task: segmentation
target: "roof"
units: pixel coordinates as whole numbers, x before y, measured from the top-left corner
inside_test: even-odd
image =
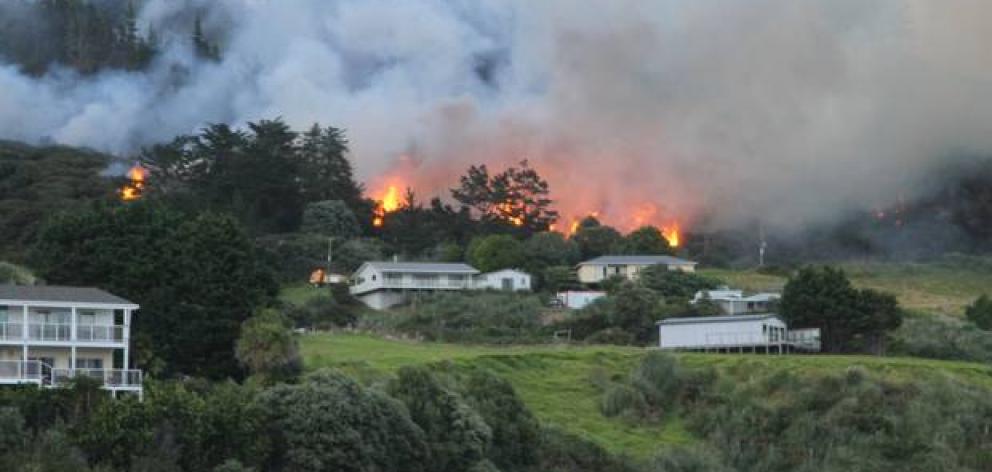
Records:
[[[519,269],[515,269],[507,268],[508,269],[503,269],[495,271],[484,273],[480,275],[484,275],[482,276],[492,275],[510,272],[523,275],[529,276],[530,274]]]
[[[382,272],[427,273],[452,273],[477,274],[480,272],[473,267],[463,263],[445,263],[423,262],[384,262],[373,261],[366,262],[357,270],[361,271],[362,267],[368,266],[376,269]]]
[[[668,318],[657,322],[656,324],[661,325],[686,324],[717,323],[722,323],[748,321],[759,321],[774,318],[781,320],[777,314],[769,313],[767,314],[745,315],[712,316],[690,317],[678,317]]]
[[[96,304],[137,306],[137,304],[97,288],[41,285],[22,285],[0,284],[0,301],[18,301],[64,303]]]
[[[691,261],[671,256],[663,255],[605,255],[586,261],[580,263],[579,265],[653,265],[661,264],[670,265],[696,265],[696,262]]]

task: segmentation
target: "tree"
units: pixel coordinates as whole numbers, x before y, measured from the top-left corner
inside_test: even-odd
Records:
[[[631,232],[617,244],[617,252],[624,254],[673,254],[672,248],[664,237],[659,229],[653,226],[643,226]]]
[[[299,151],[299,162],[302,191],[305,201],[312,202],[331,200],[343,201],[353,211],[357,211],[361,206],[363,188],[354,179],[352,166],[346,155],[348,151],[348,142],[342,129],[331,127],[322,128],[319,124],[314,124],[307,132],[302,133]]]
[[[524,253],[527,260],[525,267],[532,273],[539,273],[549,266],[571,266],[578,263],[580,254],[578,246],[574,241],[566,240],[562,234],[555,232],[541,232],[533,235],[524,242]]]
[[[540,437],[540,424],[516,393],[511,383],[488,370],[474,370],[464,384],[464,398],[483,419],[490,428],[492,433],[491,446],[488,453],[490,460],[501,469],[506,471],[525,470],[529,467],[535,465],[538,459],[538,444]]]
[[[443,387],[436,377],[425,367],[402,367],[387,388],[390,395],[405,404],[412,420],[423,430],[430,453],[431,470],[438,472],[458,472],[467,470],[475,464],[485,459],[492,436],[492,431],[479,415],[455,392]]]
[[[259,399],[269,429],[268,434],[277,446],[269,460],[260,470],[315,472],[329,471],[354,472],[374,471],[389,472],[414,472],[430,470],[426,451],[428,447],[423,431],[409,418],[403,404],[374,389],[365,388],[341,373],[325,370],[314,373],[298,385],[280,384],[265,391]]]
[[[693,298],[696,292],[703,290],[712,290],[723,284],[720,280],[693,273],[669,270],[667,266],[660,264],[648,267],[639,272],[638,283],[657,292],[668,300],[673,299],[687,300]]]
[[[549,186],[525,160],[519,163],[519,167],[510,167],[501,173],[490,176],[489,171],[485,165],[471,166],[465,175],[460,178],[460,187],[451,190],[453,198],[464,206],[473,209],[482,221],[498,227],[519,228],[528,233],[533,232],[545,231],[558,219],[558,213],[551,209],[552,200],[548,198]]]
[[[497,234],[474,239],[467,250],[467,258],[470,263],[482,272],[488,272],[510,268],[521,268],[526,261],[523,245],[511,236]]]
[[[861,339],[867,342],[867,348],[875,352],[882,352],[882,337],[885,332],[900,326],[902,314],[894,297],[871,290],[858,290],[853,288],[843,271],[826,266],[821,268],[811,267],[804,268],[786,284],[780,304],[780,312],[791,328],[820,328],[823,350],[830,352],[844,352],[857,350],[856,340]]]
[[[166,371],[214,377],[236,376],[240,372],[233,349],[243,321],[258,308],[268,302],[277,290],[271,271],[259,261],[252,241],[233,218],[212,214],[188,215],[151,202],[140,201],[120,207],[97,207],[87,211],[60,215],[45,226],[32,253],[40,275],[49,283],[100,287],[142,305],[134,320],[134,336],[145,366],[158,359]]]
[[[257,314],[245,321],[235,347],[236,357],[249,371],[258,376],[265,382],[269,382],[290,379],[299,374],[302,369],[302,360],[299,353],[298,343],[291,330],[291,323],[283,314],[271,309],[263,309]]]
[[[203,31],[202,23],[202,19],[200,15],[196,15],[191,36],[193,50],[197,57],[212,61],[220,61],[220,52],[218,47],[210,42],[206,37]]]
[[[304,210],[301,231],[342,239],[349,239],[359,236],[360,228],[354,214],[342,200],[326,200],[307,204]]]
[[[622,241],[622,237],[620,233],[612,227],[599,225],[593,226],[580,226],[574,235],[571,236],[571,240],[577,244],[580,250],[581,256],[584,260],[608,254]]]
[[[965,314],[968,320],[969,320],[981,329],[987,331],[992,330],[992,300],[985,294],[983,294],[970,305],[966,307]]]

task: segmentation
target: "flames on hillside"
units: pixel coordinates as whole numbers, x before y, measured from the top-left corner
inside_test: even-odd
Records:
[[[132,201],[140,199],[143,195],[146,187],[148,173],[147,170],[139,165],[133,165],[126,174],[128,181],[119,190],[120,197],[124,201]]]
[[[663,218],[659,206],[652,203],[644,203],[633,208],[629,214],[618,217],[612,214],[607,215],[597,210],[585,212],[578,216],[570,218],[566,226],[564,218],[549,227],[550,231],[563,233],[568,237],[575,235],[580,229],[582,220],[588,217],[594,218],[605,224],[613,226],[624,231],[632,231],[644,226],[656,226],[670,247],[679,248],[684,242],[682,223],[676,218]],[[388,184],[381,185],[378,190],[373,193],[375,202],[372,223],[375,228],[382,228],[386,223],[388,214],[401,208],[400,188],[403,188],[403,180],[394,177],[388,180]],[[523,215],[527,214],[527,209],[515,207],[511,201],[496,205],[491,211],[496,217],[514,226],[521,227],[526,223]]]

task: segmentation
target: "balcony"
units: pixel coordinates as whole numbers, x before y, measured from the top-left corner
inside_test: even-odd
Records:
[[[0,362],[0,384],[18,384],[25,383],[41,385],[44,379],[42,372],[42,365],[40,361],[18,361],[4,360]]]
[[[97,380],[105,388],[111,390],[139,390],[142,388],[143,374],[141,370],[133,369],[51,369],[51,375],[50,382],[52,386],[65,386],[74,378],[83,377]]]
[[[124,343],[124,325],[103,325],[77,324],[75,343]],[[58,342],[72,343],[72,325],[67,323],[27,323],[27,341]],[[8,322],[0,324],[0,341],[19,342],[24,340],[25,324]]]

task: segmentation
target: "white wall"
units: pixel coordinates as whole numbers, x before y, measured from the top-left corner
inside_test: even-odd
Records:
[[[378,310],[382,310],[406,302],[408,299],[407,294],[398,291],[380,290],[356,296],[358,299],[371,308]]]
[[[786,327],[785,323],[775,317],[762,320],[750,320],[719,322],[684,323],[674,324],[659,324],[659,347],[669,349],[714,347],[724,345],[744,345],[765,344],[771,342],[774,338],[764,331],[762,326],[778,328],[784,331]]]
[[[606,296],[606,292],[590,291],[567,291],[558,293],[556,296],[567,308],[574,309],[581,309],[598,299]]]
[[[512,291],[527,291],[531,290],[531,276],[524,272],[509,269],[478,275],[476,278],[474,286],[478,289],[484,289],[503,290],[503,280],[508,279],[512,282]]]

